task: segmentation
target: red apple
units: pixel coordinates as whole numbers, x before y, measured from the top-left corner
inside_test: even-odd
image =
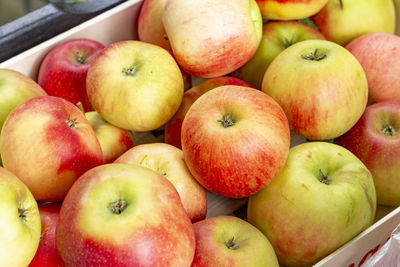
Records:
[[[400,137],[399,133],[400,127],[400,102],[389,102],[385,101],[368,106],[363,115],[353,128],[337,139],[334,142],[348,149],[356,155],[366,166],[372,174],[377,194],[377,198],[378,204],[396,206],[400,205]]]
[[[165,177],[174,185],[180,196],[182,203],[192,222],[195,222],[203,219],[206,217],[207,209],[206,192],[205,191],[192,176],[187,167],[184,160],[182,151],[176,147],[163,143],[154,143],[150,144],[143,144],[135,147],[129,150],[119,157],[115,162],[120,163],[134,164],[152,169]]]
[[[181,129],[183,120],[187,112],[193,103],[202,95],[206,92],[214,88],[225,85],[236,85],[252,87],[247,83],[234,77],[224,76],[225,77],[212,78],[201,83],[195,86],[184,93],[181,105],[180,107],[173,117],[167,122],[165,129],[165,142],[174,146],[181,149]]]
[[[200,1],[190,0],[169,0],[165,6],[163,14],[163,23],[171,46],[175,56],[180,66],[188,73],[195,76],[206,78],[216,77],[228,74],[240,67],[244,64],[253,56],[256,51],[262,35],[262,19],[258,6],[254,0],[230,0],[228,5],[225,0],[204,0]]]
[[[53,203],[51,204],[44,204],[39,206],[39,210],[41,221],[41,227],[42,225],[40,243],[35,255],[31,262],[30,261],[29,267],[60,267],[64,266],[64,264],[56,249],[55,235],[57,223],[58,223],[59,213],[61,206],[60,204]]]
[[[369,101],[373,103],[384,101],[400,101],[400,75],[400,37],[393,34],[383,33],[370,33],[355,39],[345,47],[357,58],[364,70],[368,81]]]
[[[92,128],[82,112],[73,104],[61,98],[50,96],[42,96],[33,98],[17,106],[9,115],[3,127],[0,142],[0,150],[3,161],[4,167],[12,172],[27,185],[36,199],[43,201],[61,201],[75,180],[87,170],[103,163],[103,157],[100,145]]]
[[[193,259],[195,248],[195,243],[193,227],[190,220],[185,211],[178,194],[174,187],[166,178],[151,170],[135,165],[114,163],[99,166],[90,170],[80,177],[68,193],[61,207],[59,222],[56,231],[56,246],[66,266],[190,266]]]
[[[257,267],[261,266],[276,267],[280,266],[273,248],[267,238],[254,226],[243,220],[233,216],[218,216],[197,222],[193,225],[196,239],[196,249],[194,258],[191,267],[225,266],[234,267],[250,266]]]
[[[85,110],[88,111],[93,110],[86,93],[86,79],[88,68],[93,60],[104,47],[102,44],[96,41],[88,39],[74,39],[60,43],[47,54],[40,66],[38,80],[38,82],[49,95],[61,97],[75,104],[81,102]]]
[[[267,19],[274,20],[293,20],[305,18],[309,17],[313,15],[319,11],[329,0],[265,0],[256,0],[260,8],[262,16]]]
[[[182,127],[182,145],[185,161],[194,177],[208,190],[227,197],[237,198],[246,197],[258,191],[269,183],[279,172],[285,163],[290,143],[290,135],[288,121],[282,109],[272,98],[260,91],[252,88],[239,86],[228,85],[216,88],[206,93],[194,102],[185,117]]]

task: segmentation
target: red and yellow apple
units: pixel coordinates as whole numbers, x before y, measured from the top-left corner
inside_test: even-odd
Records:
[[[228,76],[222,76],[224,77],[212,78],[207,80],[195,86],[184,93],[181,105],[177,112],[175,114],[167,123],[165,129],[165,142],[174,146],[180,149],[182,148],[181,143],[181,131],[183,120],[187,112],[193,103],[202,95],[206,92],[214,88],[225,85],[235,85],[252,87],[248,83],[236,78]]]
[[[395,29],[395,12],[393,0],[329,0],[328,2],[312,19],[318,28],[327,39],[341,45],[345,45],[354,39],[365,34],[375,32],[381,32],[394,33]]]
[[[164,49],[152,44],[133,40],[114,43],[103,50],[92,63],[87,73],[87,91],[89,99],[96,111],[108,122],[120,128],[136,131],[150,131],[158,128],[167,122],[179,108],[183,94],[183,81],[181,72],[173,57]]]
[[[260,8],[262,16],[267,19],[272,20],[295,20],[309,17],[317,13],[329,0],[265,0],[255,0]]]
[[[324,40],[325,38],[320,32],[302,23],[294,21],[273,21],[263,24],[263,34],[261,42],[255,55],[243,66],[234,72],[233,76],[237,77],[249,83],[257,89],[261,89],[262,81],[266,70],[275,57],[288,47],[298,42],[311,39],[320,39]]]
[[[280,264],[287,266],[310,266],[337,249],[367,228],[373,223],[376,210],[376,194],[372,176],[368,169],[356,156],[346,149],[340,146],[325,142],[309,142],[291,148],[285,165],[280,173],[272,181],[268,186],[249,198],[247,213],[248,221],[262,231],[271,243],[278,257]]]
[[[43,96],[30,99],[21,104],[10,113],[3,127],[0,139],[0,150],[3,161],[4,167],[9,170],[25,183],[37,200],[46,201],[61,201],[64,197],[75,180],[87,170],[103,163],[103,157],[100,145],[92,128],[82,112],[73,104],[61,98],[50,96]]]
[[[30,263],[28,267],[63,267],[64,264],[56,249],[55,234],[59,216],[61,205],[57,203],[47,203],[39,206],[39,210],[42,228],[41,232],[41,236],[39,246],[34,257]]]
[[[253,56],[256,51],[260,41],[262,33],[262,20],[260,12],[255,0],[230,0],[228,6],[224,0],[204,0],[200,1],[188,0],[169,0],[165,6],[163,16],[163,23],[171,46],[175,56],[180,66],[188,73],[195,76],[206,78],[218,77],[229,73],[240,67],[248,61]]]
[[[398,75],[400,72],[400,37],[393,34],[385,33],[370,33],[357,38],[350,42],[346,47],[357,59],[363,68],[368,81],[369,101],[372,103],[384,101],[400,101],[400,76]]]
[[[111,163],[117,158],[125,152],[134,146],[134,138],[131,132],[117,127],[112,125],[105,121],[103,119],[97,112],[94,111],[85,113],[86,118],[92,127],[99,141],[101,148],[103,156],[103,163]]]
[[[360,64],[354,56],[344,48],[332,42],[323,40],[307,40],[295,44],[286,49],[275,58],[266,71],[263,79],[262,90],[278,102],[285,112],[293,132],[312,140],[325,140],[335,138],[343,134],[351,128],[361,116],[366,106],[368,98],[368,86],[365,74]]]
[[[29,189],[13,174],[0,166],[0,226],[2,230],[0,233],[0,257],[2,266],[12,267],[27,266],[34,256],[39,244],[41,229],[41,225],[39,212],[37,204]]]
[[[136,165],[113,163],[93,168],[79,178],[68,193],[62,205],[58,225],[56,231],[56,245],[60,255],[67,266],[190,266],[193,259],[195,248],[194,230],[190,220],[185,211],[178,194],[174,187],[166,178],[151,170]]]
[[[359,121],[347,132],[336,140],[335,142],[351,151],[362,161],[372,174],[377,194],[377,198],[378,204],[396,206],[400,206],[400,138],[399,134],[400,124],[400,102],[391,102],[385,101],[368,106]]]
[[[263,233],[247,222],[234,216],[218,216],[197,222],[193,225],[196,239],[196,249],[194,258],[191,267],[198,267],[219,266],[240,267],[245,266],[248,267],[257,267],[262,266],[275,267],[279,267],[277,257],[270,243]]]
[[[86,89],[86,79],[89,66],[94,59],[104,47],[102,44],[94,40],[88,39],[72,39],[60,43],[53,48],[44,58],[39,69],[38,82],[49,95],[60,97],[65,99],[75,104],[81,102],[85,110],[88,111],[92,110],[92,107],[87,96]]]
[[[200,184],[210,191],[230,198],[243,198],[255,193],[271,182],[284,165],[290,145],[290,135],[288,121],[282,109],[272,98],[256,89],[240,86],[229,85],[218,87],[206,93],[194,102],[185,116],[182,126],[182,147],[185,161],[190,171]]]

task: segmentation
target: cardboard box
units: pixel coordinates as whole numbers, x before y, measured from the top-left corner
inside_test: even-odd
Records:
[[[124,40],[137,39],[136,26],[136,21],[142,2],[139,0],[130,0],[119,5],[82,24],[63,33],[4,62],[0,63],[0,68],[7,68],[16,70],[23,73],[36,80],[39,66],[43,58],[54,46],[63,41],[76,38],[87,38],[97,40],[105,45]],[[361,266],[365,260],[378,250],[379,247],[389,238],[391,233],[400,222],[400,207],[396,209],[390,207],[378,206],[376,220],[375,224],[370,227],[345,245],[315,265],[321,267],[335,266],[354,267]],[[208,210],[207,217],[230,214],[245,204],[246,199],[231,199],[216,195],[211,193],[207,193]],[[162,136],[154,136],[149,133],[135,133],[135,144],[154,142],[163,142]],[[292,134],[292,146],[305,142],[303,138]],[[397,4],[400,0],[396,0]]]

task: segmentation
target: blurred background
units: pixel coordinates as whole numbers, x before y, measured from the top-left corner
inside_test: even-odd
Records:
[[[48,2],[47,0],[0,0],[0,25],[3,25],[24,15],[25,14],[37,9],[49,3]]]

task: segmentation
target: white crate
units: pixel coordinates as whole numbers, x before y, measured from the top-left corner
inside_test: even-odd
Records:
[[[105,45],[124,40],[137,39],[136,26],[136,21],[143,0],[130,0],[119,5],[73,28],[26,51],[6,61],[0,63],[0,68],[7,68],[16,70],[36,80],[39,66],[44,56],[54,47],[59,43],[69,39],[82,38],[87,38],[99,41]],[[323,267],[334,266],[355,267],[359,266],[379,248],[390,236],[390,234],[400,222],[400,207],[396,209],[390,207],[378,206],[376,220],[374,224],[349,242],[336,251],[319,262],[315,266]],[[230,199],[207,192],[207,204],[208,206],[207,217],[230,214],[245,204],[246,199]],[[135,133],[135,143],[154,142],[158,142],[163,141],[158,137],[151,136],[147,133]],[[292,135],[291,146],[304,142],[305,140],[295,135]],[[400,3],[400,0],[395,0],[396,5]],[[400,27],[396,28],[400,33]]]

